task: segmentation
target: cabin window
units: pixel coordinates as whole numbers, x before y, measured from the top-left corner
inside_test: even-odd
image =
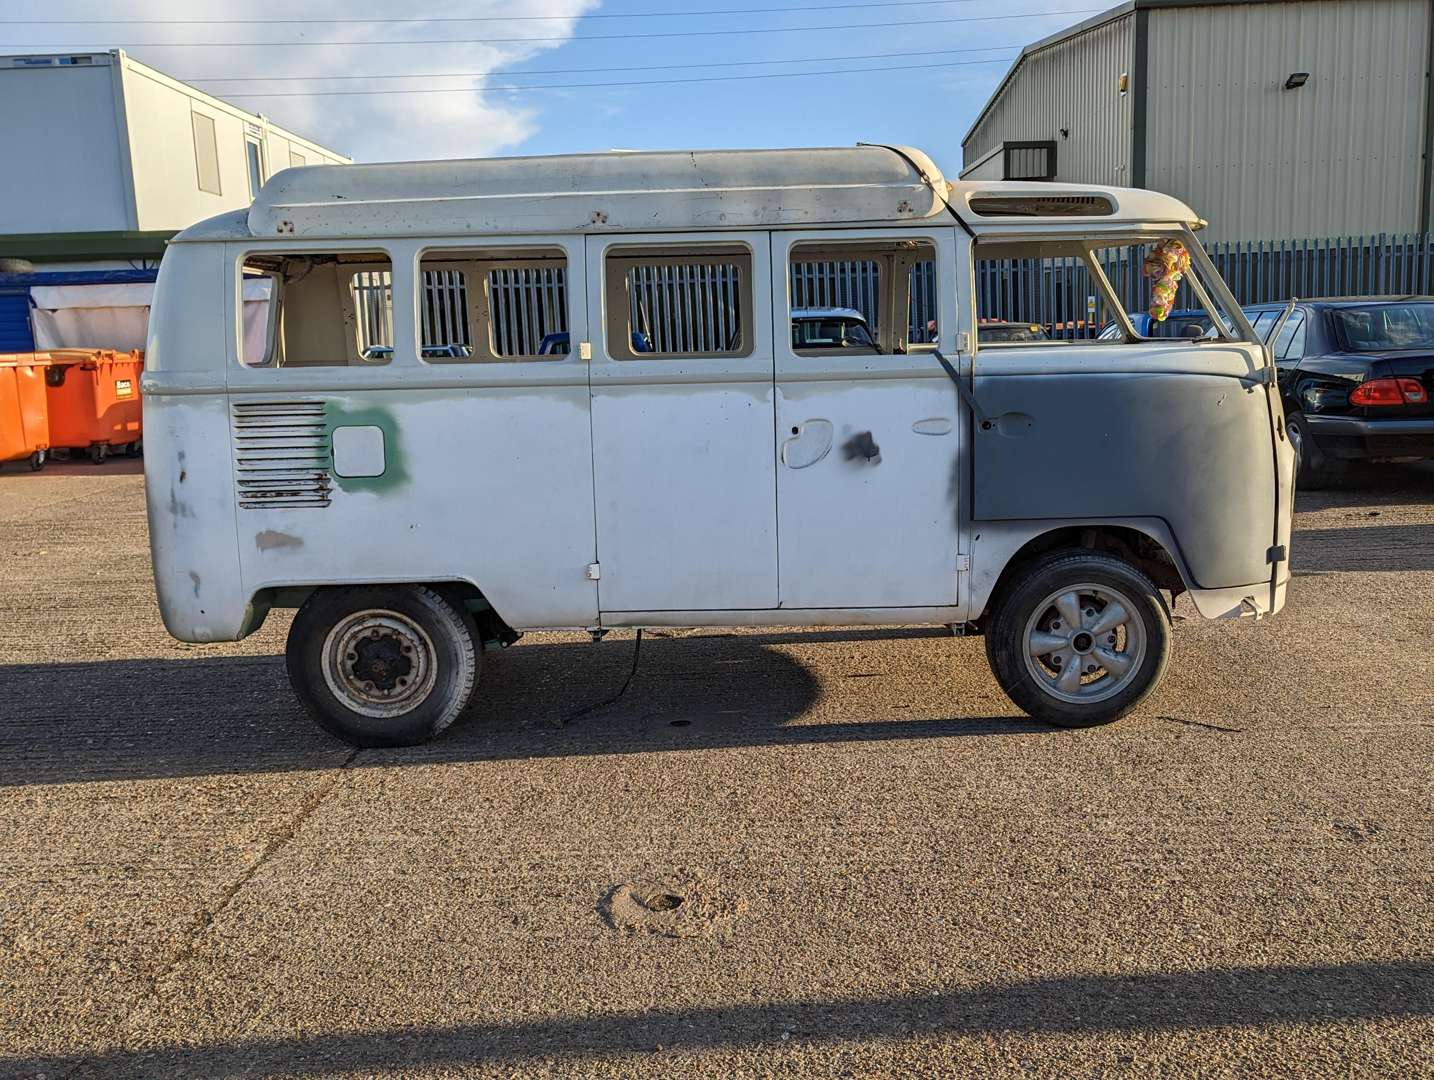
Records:
[[[751,253],[747,248],[728,245],[663,249],[613,249],[606,258],[607,347],[609,355],[618,360],[720,357],[743,357],[751,354],[755,345],[749,316],[753,309],[751,294]]]
[[[198,188],[202,191],[218,195],[222,194],[215,122],[213,118],[198,112],[191,113],[193,139],[196,161]]]
[[[1145,273],[1146,260],[1160,241],[1136,237],[1099,243],[1068,237],[977,243],[974,250],[974,289],[977,312],[977,344],[982,347],[1102,345],[1216,340],[1237,337],[1234,319],[1221,304],[1219,290],[1208,288],[1193,261],[1178,281],[1172,299],[1164,306],[1158,305],[1160,276]],[[1188,236],[1168,238],[1183,245],[1195,242]]]
[[[801,244],[792,249],[788,270],[791,348],[798,356],[863,355],[899,354],[933,347],[937,339],[937,289],[934,246],[926,241],[904,240],[895,242]]]
[[[387,364],[393,357],[393,291],[391,263],[386,253],[344,251],[303,253],[253,253],[244,259],[240,286],[241,356],[244,365],[283,368],[348,366]]]
[[[245,145],[250,194],[251,200],[257,197],[263,185],[265,177],[263,167],[262,146],[257,140],[246,138]]]
[[[567,257],[561,248],[496,248],[492,249],[427,251],[421,260],[418,305],[419,354],[424,361],[433,363],[561,360],[570,353]]]

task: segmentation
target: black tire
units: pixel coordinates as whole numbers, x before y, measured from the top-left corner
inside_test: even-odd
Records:
[[[1295,450],[1297,463],[1296,486],[1307,490],[1319,490],[1343,478],[1349,472],[1349,462],[1330,458],[1323,453],[1309,431],[1308,424],[1300,411],[1291,411],[1286,414],[1286,431]]]
[[[295,693],[322,729],[352,746],[367,748],[417,745],[433,738],[450,725],[467,707],[479,677],[482,655],[469,613],[442,594],[423,586],[363,586],[317,589],[295,615],[286,646],[286,668]]]
[[[103,464],[108,456],[108,447],[104,444],[93,444],[88,449],[88,455],[91,462],[96,465]]]
[[[1170,646],[1169,618],[1156,586],[1143,572],[1116,557],[1087,551],[1064,551],[1048,555],[1017,571],[1017,579],[993,601],[993,615],[985,636],[987,655],[998,683],[1015,705],[1032,717],[1064,727],[1089,727],[1113,722],[1137,707],[1154,690],[1168,662]],[[1032,623],[1045,637],[1067,635],[1074,646],[1059,656],[1097,665],[1090,684],[1077,686],[1069,697],[1092,696],[1092,700],[1067,700],[1053,684],[1069,666],[1057,666],[1056,654],[1028,659],[1027,633]],[[1093,592],[1078,592],[1083,624],[1071,631],[1048,600],[1056,594],[1088,585],[1102,590],[1105,600]],[[1092,637],[1081,628],[1097,626],[1112,597],[1129,606],[1129,619],[1108,633],[1109,646],[1099,637]],[[1129,658],[1132,666],[1119,676],[1100,666],[1095,647]],[[1104,678],[1114,680],[1106,690],[1097,686]],[[1079,655],[1074,650],[1076,644],[1087,650]]]
[[[44,450],[37,450],[29,457],[29,466],[32,471],[39,471],[44,467],[48,459],[48,453]]]

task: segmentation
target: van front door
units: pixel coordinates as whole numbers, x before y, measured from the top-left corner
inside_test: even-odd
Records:
[[[600,607],[606,624],[643,622],[642,613],[771,609],[778,605],[773,384],[768,237],[761,233],[673,237],[669,235],[588,237],[590,381]]]
[[[885,230],[773,234],[773,306],[776,344],[778,521],[780,596],[783,609],[950,607],[957,603],[958,497],[963,488],[962,417],[957,393],[933,354],[932,323],[947,354],[956,355],[955,241],[950,230]]]

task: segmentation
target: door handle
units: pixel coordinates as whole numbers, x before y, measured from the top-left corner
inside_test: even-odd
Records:
[[[792,427],[792,436],[782,442],[780,457],[784,466],[793,469],[804,469],[816,464],[829,454],[834,440],[834,426],[829,420],[817,418]]]

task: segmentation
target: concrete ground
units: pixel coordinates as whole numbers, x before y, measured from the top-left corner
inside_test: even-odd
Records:
[[[572,636],[535,636],[488,660],[478,709],[432,747],[358,753],[319,734],[290,698],[281,657],[286,617],[239,645],[190,648],[166,637],[151,596],[141,479],[133,462],[0,473],[0,1075],[64,1077],[443,1075],[1434,1076],[1434,471],[1390,467],[1339,493],[1301,495],[1289,609],[1261,625],[1179,621],[1168,679],[1142,713],[1110,729],[1064,733],[1018,718],[988,675],[981,643],[919,630],[651,634],[636,679],[618,704],[577,715],[618,690],[632,661],[630,635],[596,647]]]

